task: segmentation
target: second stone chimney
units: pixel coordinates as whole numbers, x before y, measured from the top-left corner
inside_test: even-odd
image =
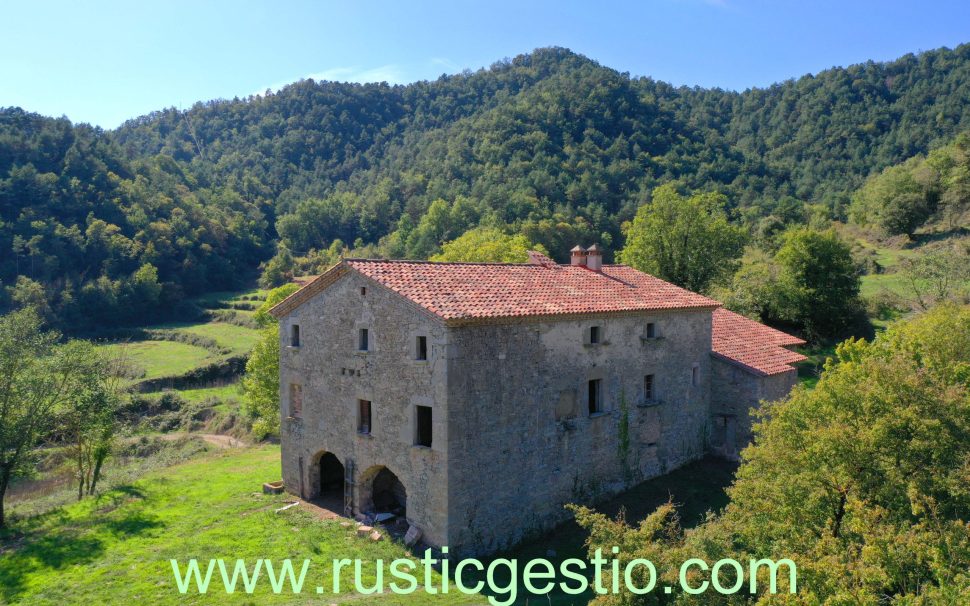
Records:
[[[576,266],[585,266],[587,263],[587,254],[585,249],[578,245],[575,245],[571,250],[571,265]]]
[[[596,244],[594,244],[588,248],[586,252],[586,265],[588,269],[598,272],[600,272],[602,268],[602,252]]]

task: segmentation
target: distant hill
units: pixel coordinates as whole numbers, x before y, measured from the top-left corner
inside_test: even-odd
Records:
[[[657,184],[677,179],[694,189],[719,189],[728,195],[740,219],[750,222],[772,214],[793,222],[805,204],[817,204],[834,218],[843,219],[852,194],[873,173],[944,144],[970,127],[970,44],[874,63],[841,68],[742,93],[673,86],[647,78],[633,78],[563,48],[540,49],[481,70],[403,86],[302,81],[261,97],[199,103],[187,111],[165,110],[138,118],[109,133],[12,110],[0,110],[0,281],[9,287],[22,274],[45,286],[53,317],[63,318],[70,305],[60,299],[65,288],[75,295],[103,277],[117,282],[115,295],[138,307],[147,296],[125,293],[137,269],[151,263],[168,301],[243,276],[271,254],[278,240],[284,255],[303,256],[331,248],[335,240],[380,255],[423,257],[436,253],[441,243],[485,222],[525,233],[556,255],[563,255],[573,239],[597,240],[615,250],[622,242],[621,226]],[[119,228],[114,254],[87,261],[92,245],[89,226],[99,219]],[[24,283],[12,296],[23,299],[39,295]],[[74,165],[75,150],[91,163],[84,171]]]

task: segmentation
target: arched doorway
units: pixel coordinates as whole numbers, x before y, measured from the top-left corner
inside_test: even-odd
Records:
[[[344,484],[344,466],[332,452],[322,452],[316,457],[310,471],[311,499],[318,500],[327,508],[338,512],[343,510]]]
[[[367,470],[361,477],[361,501],[362,509],[368,513],[391,513],[402,519],[406,519],[407,495],[404,485],[394,473],[384,466],[374,466]]]

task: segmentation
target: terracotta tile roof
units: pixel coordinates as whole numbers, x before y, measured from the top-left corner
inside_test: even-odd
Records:
[[[802,355],[784,348],[788,346],[803,345],[805,341],[783,332],[774,329],[722,308],[713,311],[712,324],[712,351],[714,355],[741,366],[757,374],[764,376],[776,374],[792,370],[791,364],[807,359]]]
[[[715,308],[718,302],[620,264],[603,266],[601,274],[581,266],[559,265],[541,255],[534,255],[529,264],[495,263],[444,263],[419,261],[347,259],[327,271],[272,309],[276,316],[284,315],[322,290],[348,269],[352,269],[392,290],[433,314],[453,323],[485,319],[677,309]]]
[[[409,261],[347,260],[349,266],[445,320],[455,320],[620,312],[670,309],[715,307],[720,303],[625,266],[604,266],[601,273],[579,266],[550,264],[538,258],[529,264],[444,263]]]

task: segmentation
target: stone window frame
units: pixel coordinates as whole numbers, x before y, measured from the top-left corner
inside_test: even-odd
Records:
[[[367,321],[359,321],[354,323],[353,336],[353,353],[356,355],[366,355],[375,353],[378,349],[376,335],[372,324]],[[360,349],[362,331],[367,330],[367,350]]]
[[[597,323],[595,324],[591,324],[583,328],[583,343],[584,347],[599,347],[607,344],[605,325],[602,323]],[[596,339],[594,341],[593,337],[594,331],[596,335]]]
[[[587,418],[596,418],[609,415],[612,411],[612,402],[610,396],[609,382],[606,369],[602,368],[596,368],[587,373],[584,381],[580,385],[582,401],[582,408],[579,410],[584,411]],[[589,391],[589,382],[595,380],[599,380],[599,405],[597,412],[590,412]]]
[[[369,437],[373,436],[374,430],[374,405],[372,400],[364,398],[357,398],[356,415],[357,425],[356,430],[358,435]],[[364,429],[365,428],[363,416],[365,405],[366,402],[367,416],[366,432]]]
[[[302,419],[303,403],[303,386],[300,382],[290,381],[288,385],[287,396],[287,418],[292,419]]]
[[[660,404],[660,399],[658,393],[658,387],[657,374],[651,370],[651,372],[648,372],[643,375],[643,391],[642,406],[650,406]],[[650,388],[648,394],[648,383]]]
[[[426,402],[424,403],[415,403],[412,405],[413,413],[413,421],[414,425],[412,445],[416,448],[433,449],[435,441],[434,438],[434,407]],[[428,410],[429,436],[428,445],[421,442],[421,410]]]
[[[302,345],[301,324],[297,321],[291,321],[289,328],[289,343],[288,347],[295,349],[299,349]]]
[[[424,334],[415,334],[413,341],[414,345],[413,360],[417,362],[427,363],[430,359],[430,353],[431,349],[428,335]],[[423,341],[423,352],[422,349],[422,339]]]
[[[603,391],[603,380],[599,378],[595,379],[591,379],[587,381],[587,402],[588,414],[591,418],[605,413]]]

